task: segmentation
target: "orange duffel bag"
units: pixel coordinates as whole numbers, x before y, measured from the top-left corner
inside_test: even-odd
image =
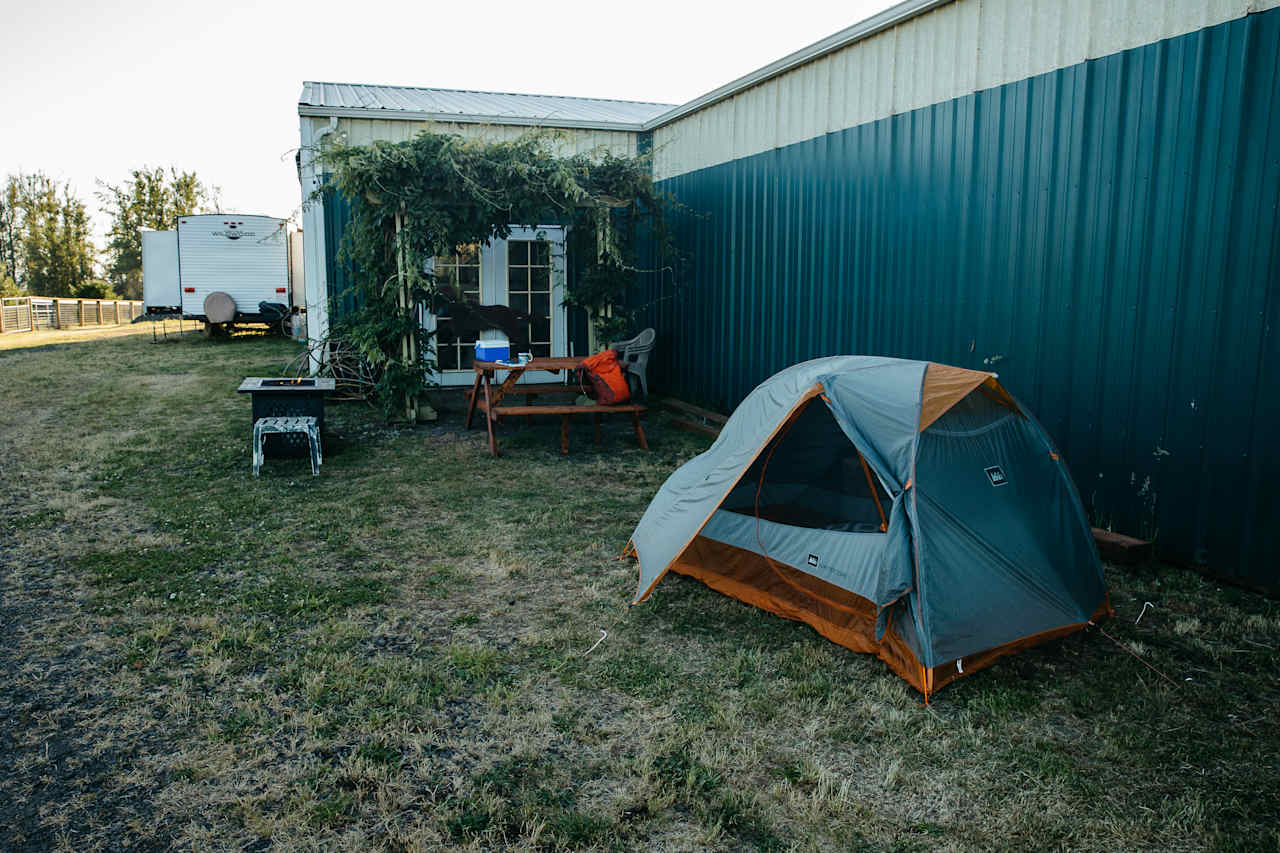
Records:
[[[629,387],[617,359],[615,350],[608,349],[584,359],[577,366],[585,374],[593,386],[596,402],[605,405],[619,404],[627,401],[630,397]]]

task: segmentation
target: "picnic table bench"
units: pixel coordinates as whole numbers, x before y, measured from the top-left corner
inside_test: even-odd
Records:
[[[539,395],[558,393],[575,393],[578,389],[572,386],[552,383],[532,383],[520,386],[517,382],[526,370],[542,370],[554,372],[576,368],[579,358],[535,358],[522,365],[480,361],[473,363],[476,377],[468,396],[466,427],[470,429],[476,409],[484,411],[491,455],[498,456],[495,426],[503,415],[559,415],[561,419],[561,453],[568,454],[568,432],[570,419],[575,415],[593,414],[596,443],[601,441],[600,426],[605,414],[630,414],[639,445],[646,451],[648,447],[639,416],[648,409],[642,404],[593,405],[533,405],[532,398]],[[502,405],[503,398],[511,394],[525,394],[526,405]],[[500,385],[493,386],[493,374],[499,370],[507,371],[508,375]]]
[[[529,383],[515,385],[509,393],[526,395],[526,401],[530,405],[533,397],[560,393],[569,394],[578,394],[583,392],[577,385],[568,385],[561,383]],[[473,388],[468,388],[465,393],[469,404],[476,392]],[[498,389],[494,389],[495,394]]]

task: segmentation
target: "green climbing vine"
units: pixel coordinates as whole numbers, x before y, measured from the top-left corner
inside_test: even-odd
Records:
[[[491,142],[426,131],[402,143],[378,141],[368,146],[333,148],[319,157],[334,186],[351,204],[352,217],[343,239],[338,260],[349,265],[357,308],[334,321],[329,338],[353,350],[372,367],[377,397],[390,417],[428,385],[435,366],[429,357],[429,335],[418,322],[419,306],[433,302],[436,284],[426,269],[428,259],[452,253],[458,246],[508,237],[512,226],[566,225],[570,265],[566,304],[586,311],[601,341],[626,332],[635,309],[627,300],[637,275],[663,265],[672,253],[666,215],[673,202],[655,186],[646,157],[620,157],[603,150],[563,157],[555,153],[556,135],[534,130],[510,141]]]

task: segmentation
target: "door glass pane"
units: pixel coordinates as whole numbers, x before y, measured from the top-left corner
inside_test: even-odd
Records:
[[[546,343],[549,345],[551,336],[550,331],[550,320],[546,318],[535,317],[532,326],[533,333],[532,338],[532,343]]]
[[[550,245],[544,241],[511,240],[508,244],[508,304],[514,309],[530,313],[533,321],[525,331],[529,338],[530,350],[535,356],[550,356],[552,349],[551,263]]]
[[[541,316],[550,316],[550,296],[546,293],[534,293],[532,296],[529,312]]]

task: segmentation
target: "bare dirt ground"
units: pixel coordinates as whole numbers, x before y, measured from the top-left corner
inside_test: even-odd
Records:
[[[651,454],[641,452],[621,422],[595,447],[584,424],[563,459],[555,422],[506,431],[501,459],[487,457],[482,431],[463,431],[456,408],[434,427],[390,427],[359,403],[330,406],[323,473],[313,479],[304,460],[269,460],[260,479],[249,477],[248,402],[232,393],[241,376],[273,374],[297,353],[292,342],[250,336],[155,345],[146,334],[0,351],[0,849],[7,850],[737,850],[1274,849],[1280,846],[1279,613],[1274,602],[1169,566],[1107,571],[1118,617],[1106,630],[1178,683],[1174,687],[1092,630],[1016,656],[943,690],[930,706],[880,663],[681,578],[665,579],[649,603],[629,609],[635,566],[614,558],[661,480],[705,443],[650,417]]]

